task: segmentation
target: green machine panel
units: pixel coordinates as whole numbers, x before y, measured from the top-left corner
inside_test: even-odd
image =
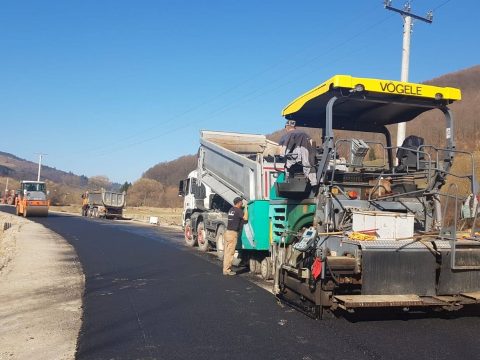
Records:
[[[275,187],[273,186],[270,192],[270,202],[269,215],[272,226],[272,241],[278,243],[282,242],[282,236],[285,236],[285,241],[287,244],[291,243],[295,234],[305,227],[312,226],[315,213],[316,207],[314,198],[298,199],[291,199],[283,198],[277,195]],[[285,176],[282,172],[277,178],[277,182],[285,182]]]
[[[244,226],[241,238],[242,244],[242,249],[263,251],[269,250],[270,242],[269,200],[256,200],[248,203],[248,222]]]

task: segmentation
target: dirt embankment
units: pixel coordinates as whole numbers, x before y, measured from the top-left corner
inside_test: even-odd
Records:
[[[39,224],[11,215],[0,213],[0,359],[74,359],[78,334],[81,326],[82,304],[81,300],[84,288],[84,277],[74,249],[62,238]],[[5,222],[13,224],[10,229],[2,231]]]

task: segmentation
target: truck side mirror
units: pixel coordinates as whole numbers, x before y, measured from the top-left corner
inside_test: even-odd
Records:
[[[184,187],[184,182],[182,179],[179,183],[178,194],[178,196],[182,197],[185,196]]]

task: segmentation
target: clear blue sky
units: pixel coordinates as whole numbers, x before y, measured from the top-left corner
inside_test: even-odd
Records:
[[[197,151],[199,129],[205,129],[260,133],[270,133],[282,127],[281,109],[293,98],[335,74],[396,79],[400,77],[402,22],[400,15],[385,10],[381,0],[349,1],[218,0],[92,1],[27,1],[0,1],[0,121],[3,134],[0,149],[36,162],[38,152],[47,153],[45,164],[86,176],[105,175],[117,182],[134,181],[151,165]],[[466,0],[426,0],[412,2],[413,12],[423,15],[430,9],[436,9],[432,26],[416,21],[412,37],[410,81],[419,82],[480,63],[478,3]],[[393,5],[402,8],[404,1],[393,0]]]

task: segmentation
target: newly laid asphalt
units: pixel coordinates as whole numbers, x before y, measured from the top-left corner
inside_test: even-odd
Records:
[[[453,314],[410,314],[373,313],[315,321],[296,311],[278,304],[272,294],[252,283],[247,275],[228,277],[222,275],[220,265],[209,256],[184,246],[178,233],[171,230],[138,225],[125,222],[90,219],[72,216],[51,214],[48,218],[31,218],[61,235],[76,249],[86,277],[86,286],[83,302],[83,323],[78,342],[77,359],[345,359],[480,359],[480,326],[479,311],[466,311]],[[1,207],[2,212],[12,208]]]

